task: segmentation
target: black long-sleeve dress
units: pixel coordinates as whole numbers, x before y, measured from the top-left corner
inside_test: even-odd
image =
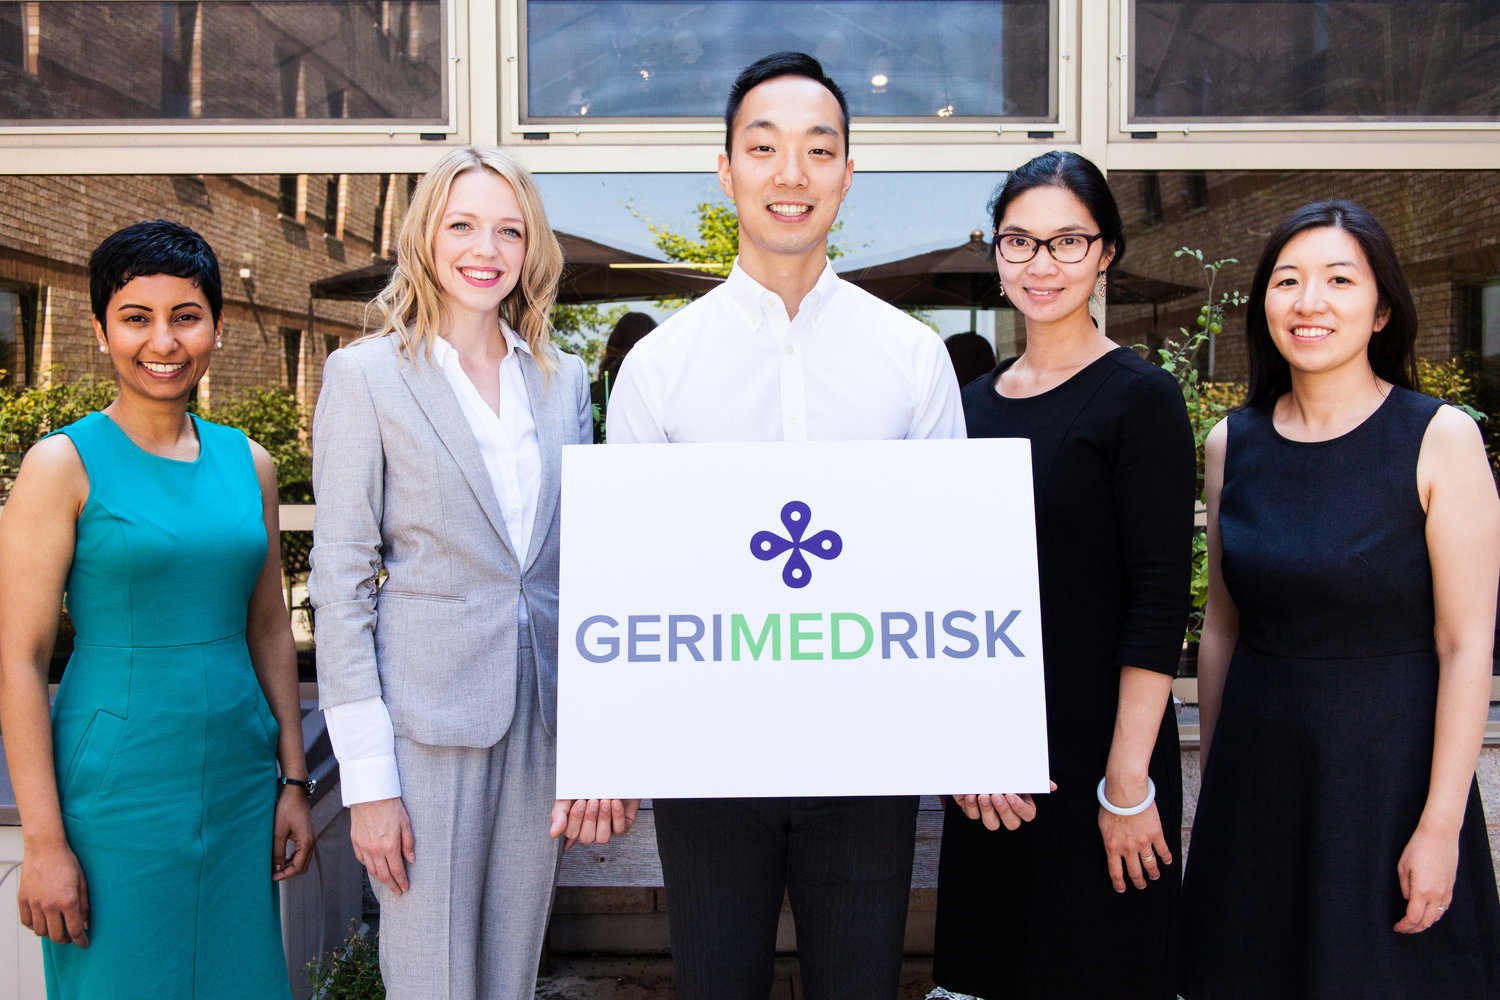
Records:
[[[1170,702],[1164,713],[1149,767],[1164,832],[1175,861],[1145,890],[1113,891],[1099,827],[1096,786],[1103,777],[1114,732],[1121,667],[1130,666],[1176,675],[1187,614],[1195,476],[1194,446],[1181,392],[1172,376],[1121,347],[1083,368],[1061,385],[1036,396],[1016,399],[999,396],[993,385],[1010,360],[962,392],[969,437],[1026,437],[1032,441],[1050,769],[1058,791],[1038,798],[1036,819],[1016,831],[989,831],[947,802],[940,862],[934,981],[946,989],[992,1000],[1034,997],[1174,998],[1181,847],[1181,776],[1177,730]]]

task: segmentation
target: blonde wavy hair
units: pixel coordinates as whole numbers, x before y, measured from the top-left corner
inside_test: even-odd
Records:
[[[500,303],[501,318],[524,339],[549,380],[555,368],[549,321],[563,265],[562,250],[546,217],[540,195],[531,174],[508,154],[493,146],[469,146],[451,150],[421,178],[414,190],[397,239],[396,267],[386,286],[366,308],[366,325],[369,329],[371,310],[379,317],[372,331],[359,339],[363,341],[392,335],[398,339],[400,352],[411,358],[419,351],[428,356],[440,325],[442,292],[437,280],[433,251],[434,241],[454,178],[471,170],[488,170],[505,180],[517,195],[525,227],[525,250],[521,272],[513,291]]]

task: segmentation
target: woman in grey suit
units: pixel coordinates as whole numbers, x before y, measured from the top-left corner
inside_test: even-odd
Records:
[[[373,305],[379,329],[329,357],[314,422],[315,541],[309,590],[316,611],[320,697],[339,764],[355,852],[370,874],[381,906],[380,965],[391,998],[531,998],[561,850],[547,832],[554,801],[560,449],[593,440],[588,379],[581,360],[550,345],[548,321],[563,260],[530,175],[498,148],[468,147],[448,153],[417,185],[399,237],[396,271]],[[567,833],[600,840],[629,826],[623,817]]]

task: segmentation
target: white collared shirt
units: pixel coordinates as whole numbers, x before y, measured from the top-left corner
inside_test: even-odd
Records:
[[[956,377],[940,336],[922,323],[843,280],[827,265],[791,320],[780,297],[751,278],[736,262],[726,282],[664,321],[628,353],[612,393],[607,420],[608,443],[955,438],[966,436]]]
[[[458,351],[440,336],[432,340],[432,358],[446,378],[475,437],[519,564],[525,566],[535,519],[541,472],[541,455],[536,426],[518,352],[531,353],[527,344],[502,322],[501,327],[509,349],[499,366],[500,400],[498,413],[490,408],[463,369]],[[341,796],[345,805],[396,797],[401,794],[394,752],[394,734],[388,710],[381,697],[372,697],[324,709],[325,720],[340,769]],[[524,600],[518,609],[518,625],[524,627],[528,619]]]

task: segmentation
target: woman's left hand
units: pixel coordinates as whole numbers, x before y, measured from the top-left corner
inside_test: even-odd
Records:
[[[305,873],[310,863],[312,849],[316,841],[308,798],[305,790],[297,786],[280,786],[274,817],[272,860],[272,881],[281,881]],[[286,845],[290,839],[295,848],[288,859]]]
[[[1155,802],[1136,815],[1122,816],[1100,807],[1098,820],[1104,844],[1110,878],[1117,893],[1127,892],[1127,878],[1137,889],[1146,889],[1149,880],[1160,879],[1162,867],[1172,864],[1173,858],[1167,844]],[[1143,787],[1141,797],[1146,794]]]
[[[1457,833],[1446,836],[1427,829],[1419,824],[1398,861],[1397,872],[1402,893],[1408,904],[1405,916],[1392,927],[1396,932],[1412,934],[1424,931],[1441,918],[1451,902],[1459,854]]]

